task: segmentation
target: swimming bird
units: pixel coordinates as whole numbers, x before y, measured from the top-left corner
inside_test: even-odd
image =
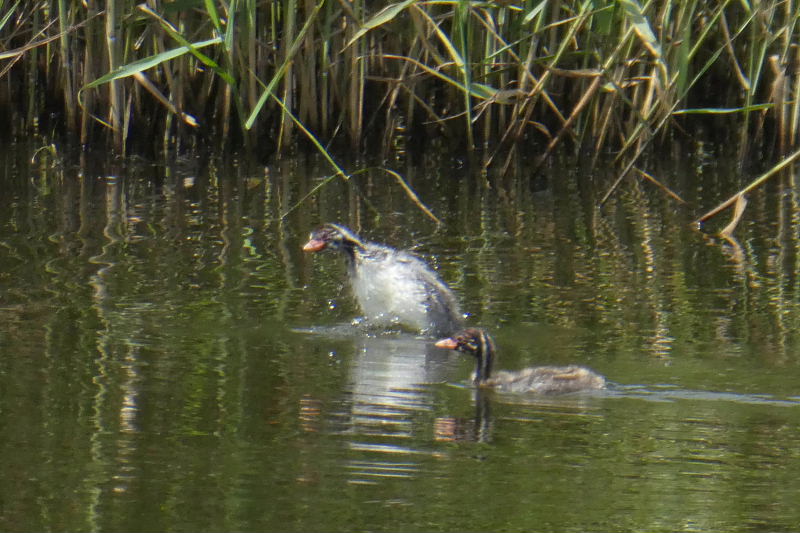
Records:
[[[493,374],[492,370],[495,354],[494,342],[486,331],[478,328],[468,328],[450,337],[442,339],[435,343],[437,347],[449,349],[472,355],[476,358],[476,369],[472,380],[477,387],[492,388],[507,392],[532,392],[542,394],[564,393],[606,388],[606,381],[604,377],[587,368],[574,365],[561,367],[551,366],[534,367],[515,372],[501,371]]]
[[[341,253],[346,261],[349,280],[358,303],[369,323],[382,326],[391,325],[402,325],[427,335],[436,336],[450,335],[460,328],[463,320],[456,298],[450,289],[424,261],[410,252],[399,250],[380,244],[364,241],[349,229],[339,224],[327,223],[311,232],[310,239],[302,249],[307,252],[316,252],[328,249]]]

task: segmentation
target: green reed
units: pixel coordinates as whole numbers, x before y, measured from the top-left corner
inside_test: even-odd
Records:
[[[443,137],[453,149],[483,154],[484,165],[506,168],[518,151],[536,147],[539,165],[562,146],[617,152],[621,167],[630,166],[662,139],[677,135],[691,137],[698,126],[713,124],[722,116],[745,152],[760,147],[785,155],[798,147],[800,123],[799,37],[800,4],[780,2],[670,0],[663,2],[632,0],[495,0],[404,0],[393,3],[339,2],[319,0],[204,0],[158,1],[109,0],[105,5],[77,0],[42,0],[34,3],[5,1],[0,19],[0,73],[7,81],[0,93],[0,109],[25,109],[32,128],[47,109],[61,109],[64,117],[57,127],[79,134],[82,144],[109,141],[118,152],[125,152],[130,142],[157,138],[162,149],[199,138],[213,139],[219,146],[240,145],[274,151],[292,146],[299,137],[314,137],[322,147],[379,148],[387,152],[413,138]],[[26,91],[11,90],[21,80]]]

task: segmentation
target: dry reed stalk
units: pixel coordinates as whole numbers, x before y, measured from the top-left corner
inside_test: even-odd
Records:
[[[108,87],[109,99],[108,120],[112,130],[114,148],[120,154],[125,153],[126,132],[124,128],[123,114],[123,103],[125,99],[124,88],[120,80],[111,80]],[[120,23],[120,11],[119,0],[107,0],[105,8],[105,38],[107,50],[108,66],[109,72],[114,72],[121,64],[121,36],[117,30]]]
[[[71,25],[69,19],[68,8],[65,0],[58,0],[58,14],[60,38],[59,41],[59,58],[61,62],[62,77],[61,81],[65,108],[66,126],[68,130],[75,131],[77,124],[77,108],[75,96],[76,92],[74,81],[74,75],[72,69],[62,67],[72,64],[72,58],[70,52],[70,41],[68,38],[67,33]]]
[[[791,110],[791,116],[789,128],[789,145],[794,149],[798,143],[798,135],[800,127],[800,47],[796,46],[792,46],[792,56],[791,56],[793,76],[793,82]]]
[[[737,205],[741,200],[739,200],[763,184],[769,179],[787,167],[800,157],[800,150],[798,150],[774,166],[769,170],[754,180],[747,186],[739,191],[722,203],[704,214],[694,221],[695,225],[699,226],[722,211],[733,205]],[[735,220],[741,217],[741,213],[735,216]],[[743,209],[746,203],[736,209]]]

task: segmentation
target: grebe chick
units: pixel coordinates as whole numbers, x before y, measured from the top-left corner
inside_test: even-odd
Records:
[[[345,257],[349,279],[360,308],[370,323],[380,325],[400,324],[427,335],[436,336],[451,335],[462,326],[462,318],[456,298],[439,276],[418,257],[410,253],[379,244],[365,241],[346,227],[328,222],[313,231],[303,250],[309,252],[316,252],[328,249],[339,252]]]
[[[516,372],[501,371],[493,374],[492,369],[495,348],[491,337],[482,329],[468,328],[450,337],[439,340],[435,346],[473,355],[476,359],[476,369],[472,380],[476,386],[496,389],[507,392],[532,392],[542,394],[552,394],[601,389],[605,388],[606,382],[604,377],[585,367],[571,365],[563,367],[547,366],[529,368]]]

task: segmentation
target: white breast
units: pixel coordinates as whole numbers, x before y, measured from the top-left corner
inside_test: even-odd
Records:
[[[432,325],[428,317],[428,298],[425,285],[419,278],[413,264],[403,261],[398,261],[395,256],[386,260],[359,262],[352,277],[352,284],[355,295],[364,314],[370,321],[380,324],[400,323],[422,331],[430,329]]]

